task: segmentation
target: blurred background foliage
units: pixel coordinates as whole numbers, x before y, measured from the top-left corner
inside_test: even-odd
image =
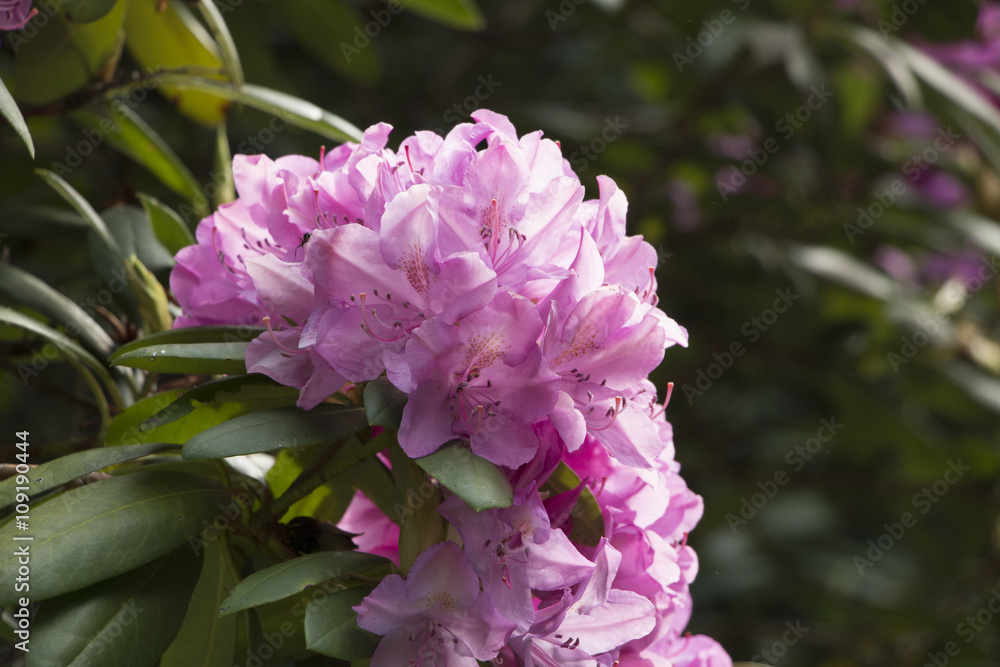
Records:
[[[675,382],[669,413],[685,478],[705,498],[706,515],[690,540],[702,558],[690,631],[712,635],[739,661],[831,667],[935,664],[928,653],[955,665],[1000,665],[1000,619],[986,606],[1000,588],[1000,438],[1000,329],[997,315],[1000,194],[1000,120],[994,98],[999,60],[972,72],[921,55],[942,44],[990,47],[975,2],[934,0],[711,0],[704,2],[596,0],[414,0],[398,3],[321,0],[231,0],[167,5],[163,15],[150,0],[65,4],[67,10],[105,11],[94,23],[71,22],[51,0],[25,30],[0,36],[0,74],[26,116],[35,148],[34,160],[8,125],[0,128],[0,223],[2,260],[37,275],[81,305],[103,288],[86,250],[86,227],[33,170],[41,166],[60,174],[97,207],[141,206],[140,192],[174,207],[191,230],[206,210],[233,196],[226,171],[227,152],[315,155],[333,139],[273,119],[267,104],[224,100],[209,85],[238,81],[300,97],[360,127],[388,121],[398,139],[419,128],[444,132],[481,106],[509,115],[521,133],[539,128],[558,141],[593,197],[598,173],[612,176],[628,196],[630,226],[661,250],[660,305],[692,334],[690,349],[671,349],[654,377],[662,393]],[[30,428],[41,459],[92,445],[97,421],[85,387],[72,368],[56,362],[24,384],[16,367],[37,353],[21,334],[3,330],[2,432]],[[126,338],[139,306],[123,293],[106,306]],[[136,84],[151,67],[179,70],[150,93]],[[145,265],[165,284],[170,263],[145,256]],[[916,519],[898,538],[895,525],[907,511]],[[0,304],[17,305],[18,296],[0,288]],[[198,76],[202,92],[174,84]],[[969,467],[957,480],[949,465]],[[958,656],[941,653],[954,641]],[[156,137],[176,155],[156,149]]]

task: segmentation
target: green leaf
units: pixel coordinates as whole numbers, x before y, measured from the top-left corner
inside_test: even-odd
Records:
[[[27,493],[33,497],[82,476],[122,462],[166,451],[179,449],[178,445],[165,443],[145,443],[131,446],[97,448],[74,453],[40,464],[27,475],[29,481]],[[16,477],[11,477],[0,482],[0,510],[15,502],[16,487]]]
[[[401,391],[385,378],[378,378],[365,385],[363,398],[369,424],[397,429],[400,427],[403,412],[407,399],[407,394]]]
[[[390,449],[390,459],[398,499],[393,514],[400,527],[399,545],[400,563],[404,572],[408,571],[419,554],[434,544],[441,542],[446,538],[445,525],[437,509],[441,501],[441,491],[427,479],[420,466],[407,456],[398,445],[394,444]]]
[[[224,65],[219,47],[186,6],[176,1],[169,2],[163,12],[159,12],[156,0],[133,0],[128,3],[128,10],[125,20],[126,45],[129,52],[144,70],[156,72],[165,69],[180,68],[201,69],[207,72],[217,72],[221,80]],[[224,121],[228,113],[229,102],[216,95],[210,95],[173,85],[164,77],[156,74],[157,89],[184,114],[211,128]]]
[[[106,356],[113,348],[115,343],[99,324],[74,302],[41,280],[9,263],[0,263],[0,292],[65,326],[69,337],[79,336],[83,343],[96,353]]]
[[[120,259],[123,268],[125,260],[125,255],[112,236],[105,222],[92,206],[71,186],[57,174],[45,169],[39,169],[35,172],[63,197],[81,216],[87,223],[103,244],[116,258]]]
[[[907,106],[918,109],[923,107],[923,101],[920,86],[913,72],[897,50],[891,48],[881,36],[874,31],[854,24],[843,24],[837,29],[847,38],[869,53],[886,72],[906,101]]]
[[[148,472],[144,471],[100,481],[72,490],[34,508],[27,532],[18,531],[13,520],[0,528],[0,541],[14,545],[14,536],[31,535],[31,596],[33,600],[42,600],[83,588],[121,574],[169,553],[201,530],[203,520],[210,521],[230,499],[230,494],[203,477],[179,472]],[[20,565],[12,550],[0,563],[0,578],[12,582]],[[0,606],[11,605],[18,596],[12,586],[0,590]]]
[[[238,91],[243,89],[245,79],[239,56],[232,36],[222,16],[221,12],[216,6],[213,0],[198,0],[197,5],[202,15],[212,32],[219,48],[222,61],[229,78]]]
[[[179,195],[194,203],[202,196],[200,184],[187,167],[162,137],[157,133],[134,111],[124,104],[107,102],[102,113],[97,113],[84,109],[72,113],[73,119],[99,133],[112,146],[137,163],[149,169],[161,182]]]
[[[140,430],[155,428],[170,423],[191,413],[198,405],[206,403],[229,400],[245,388],[259,386],[273,388],[277,390],[288,389],[267,376],[257,373],[253,374],[228,377],[207,382],[185,393],[162,410],[142,422],[139,426]]]
[[[241,93],[231,85],[223,82],[187,74],[168,74],[161,77],[164,82],[177,89],[197,91],[245,105],[273,115],[286,122],[339,142],[360,141],[362,136],[361,130],[345,120],[305,100],[271,89],[249,84],[245,85]]]
[[[137,194],[149,219],[154,233],[159,241],[171,255],[175,255],[180,249],[196,243],[195,239],[190,230],[177,213],[167,206],[151,196],[144,193]]]
[[[0,306],[0,324],[6,324],[32,333],[52,344],[71,362],[82,364],[101,380],[117,405],[122,405],[122,399],[115,383],[105,366],[85,349],[76,342],[62,333],[43,324],[32,318],[4,306]],[[98,397],[99,389],[95,393],[95,399],[102,400],[104,396]]]
[[[35,151],[32,139],[29,131],[19,108],[2,80],[0,80],[0,112],[7,120],[18,135],[26,145],[32,158],[35,159]]]
[[[249,343],[265,330],[259,327],[241,326],[204,326],[200,327],[187,327],[156,333],[133,341],[118,348],[108,360],[111,364],[121,355],[137,350],[152,347],[163,344],[180,345],[203,343],[231,343],[240,342]]]
[[[590,546],[596,546],[604,535],[604,521],[601,509],[591,491],[584,485],[580,496],[570,513],[572,517],[572,527],[568,536],[574,542]],[[578,487],[581,481],[574,471],[561,461],[556,469],[540,489],[554,495],[570,491]]]
[[[137,299],[139,312],[144,329],[150,332],[158,332],[170,329],[173,321],[169,309],[169,303],[166,291],[163,286],[138,258],[135,254],[129,256],[126,266],[126,272],[130,289]]]
[[[115,355],[111,363],[118,366],[125,366],[163,373],[216,375],[221,374],[243,374],[247,371],[244,360],[248,343],[238,343],[204,343],[151,345]]]
[[[173,258],[156,238],[149,220],[142,209],[134,206],[119,205],[104,210],[101,215],[109,232],[126,259],[135,254],[150,271],[166,274],[174,267]]]
[[[74,23],[89,23],[97,20],[108,14],[114,7],[117,0],[60,0],[63,7],[63,13],[67,20]]]
[[[120,32],[127,2],[119,0],[105,16],[91,23],[70,23],[62,14],[46,12],[48,22],[34,21],[34,26],[41,26],[31,39],[25,39],[18,50],[13,72],[14,90],[18,99],[29,104],[40,105],[55,101],[81,88],[104,73],[112,71],[120,55],[121,36]]]
[[[477,5],[471,0],[397,0],[404,8],[449,26],[460,29],[477,31],[485,28],[485,21]]]
[[[184,447],[183,453],[184,459],[215,458],[254,453],[285,447],[294,447],[330,443],[344,438],[365,428],[367,424],[363,408],[343,405],[322,404],[308,411],[293,407],[262,411],[236,418],[205,431],[192,438]]]
[[[237,635],[237,617],[219,618],[218,607],[235,585],[235,578],[228,565],[223,551],[225,547],[220,539],[206,546],[202,570],[179,631],[175,639],[163,655],[159,667],[233,667]]]
[[[420,467],[478,511],[489,508],[498,508],[509,507],[513,501],[512,487],[504,474],[491,462],[474,454],[467,446],[458,441],[445,445],[432,454],[415,460]]]
[[[391,568],[391,562],[380,556],[354,551],[325,551],[311,554],[280,563],[250,575],[236,586],[229,598],[225,600],[219,611],[219,616],[225,616],[241,610],[286,598],[328,580],[357,576],[380,577]]]
[[[233,418],[259,410],[294,405],[299,393],[295,388],[248,385],[232,393],[220,392],[216,401],[196,404],[190,413],[159,426],[142,426],[145,422],[183,396],[183,392],[179,390],[164,392],[146,398],[130,406],[113,420],[107,433],[107,444],[112,445],[132,444],[142,442],[165,442],[183,444],[196,434]]]
[[[136,569],[90,587],[47,600],[41,605],[33,621],[31,649],[27,656],[27,667],[85,667],[98,664],[104,667],[131,667],[154,664],[178,632],[198,577],[201,561],[186,544],[166,555]]]
[[[381,639],[380,636],[364,630],[357,625],[357,614],[351,607],[358,605],[373,589],[369,587],[361,586],[329,594],[311,601],[307,607],[305,623],[306,641],[308,648],[324,655],[345,660],[359,660],[370,658]]]

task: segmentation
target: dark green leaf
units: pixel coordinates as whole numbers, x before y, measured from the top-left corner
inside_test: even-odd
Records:
[[[21,313],[0,305],[0,324],[6,324],[21,329],[38,336],[52,344],[64,355],[75,362],[83,365],[102,381],[116,403],[120,405],[122,401],[121,397],[113,380],[106,367],[86,350],[73,340],[60,332],[45,325]]]
[[[217,374],[242,374],[246,372],[244,359],[249,343],[204,343],[151,345],[132,350],[123,354],[115,354],[111,365],[126,366],[164,373],[216,375]]]
[[[363,660],[371,657],[382,637],[361,629],[357,624],[357,614],[351,607],[358,605],[373,590],[368,587],[356,587],[320,597],[310,602],[307,608],[305,621],[306,641],[308,648],[321,654],[345,660]]]
[[[18,135],[26,145],[32,158],[35,158],[35,151],[31,136],[20,110],[2,80],[0,80],[0,113],[10,124]]]
[[[604,522],[602,513],[596,499],[585,485],[580,496],[570,513],[572,517],[572,528],[569,533],[569,537],[573,542],[590,546],[596,546],[604,535]],[[554,495],[570,491],[578,487],[581,481],[574,471],[561,461],[556,469],[540,489]]]
[[[14,65],[13,80],[17,99],[30,104],[46,104],[78,90],[114,65],[120,53],[120,30],[125,12],[126,1],[114,3],[112,11],[96,21],[87,24],[69,22],[62,14],[46,12],[47,22],[36,20],[32,23],[38,27],[37,34],[20,45]],[[75,164],[66,163],[71,168],[77,168],[83,159],[74,150]],[[67,147],[68,155],[72,147]]]
[[[441,542],[446,538],[446,530],[442,518],[437,509],[441,501],[441,491],[428,480],[420,467],[402,451],[398,445],[393,445],[390,449],[390,458],[397,496],[397,503],[394,508],[393,517],[400,527],[399,545],[400,563],[404,572],[408,571],[419,554],[434,544]]]
[[[65,326],[70,337],[79,336],[84,344],[98,354],[107,355],[114,348],[114,342],[99,324],[74,302],[41,280],[9,263],[0,263],[0,293],[4,293],[19,303],[26,305]]]
[[[390,561],[379,556],[356,551],[328,551],[310,554],[278,564],[252,574],[237,585],[228,599],[222,604],[219,615],[224,616],[240,610],[283,599],[330,579],[336,579],[353,576],[382,576],[391,566]]]
[[[267,376],[260,374],[251,374],[223,378],[207,382],[185,393],[162,410],[143,421],[139,426],[140,430],[145,430],[160,427],[190,414],[200,404],[232,399],[232,394],[237,394],[245,388],[262,386],[275,389],[279,392],[286,393],[295,391],[279,384]]]
[[[168,272],[173,266],[173,258],[156,238],[149,220],[142,209],[132,206],[115,206],[102,212],[101,216],[105,223],[110,234],[126,258],[135,254],[145,267],[154,272]]]
[[[40,607],[34,619],[27,664],[32,667],[87,667],[98,664],[104,667],[133,667],[153,664],[175,637],[180,627],[198,578],[201,560],[186,544],[170,553],[138,568],[87,588],[46,600]]]
[[[66,200],[81,216],[88,224],[109,252],[124,266],[125,255],[115,241],[103,219],[97,213],[91,205],[77,191],[58,175],[45,169],[39,169],[35,172],[42,178]]]
[[[230,494],[203,477],[179,472],[148,472],[144,471],[100,481],[72,490],[34,508],[30,517],[31,553],[31,591],[33,600],[42,600],[83,588],[128,571],[169,553],[202,530],[202,520],[211,521],[230,500]],[[20,565],[12,550],[0,563],[0,578],[12,582]],[[13,537],[21,534],[12,521],[0,528],[0,541],[14,545]],[[18,597],[12,586],[0,590],[0,605],[9,606]]]
[[[482,30],[485,26],[485,21],[479,9],[473,0],[399,0],[400,4],[407,9],[431,19],[452,27],[465,30]]]
[[[476,455],[465,444],[454,442],[445,445],[430,455],[416,459],[416,463],[428,473],[478,511],[489,508],[510,506],[513,501],[513,492],[510,484],[505,475],[492,463]]]
[[[62,0],[63,12],[67,20],[74,23],[89,23],[97,20],[103,17],[109,13],[115,5],[117,0]]]
[[[221,540],[216,540],[205,547],[203,567],[185,616],[175,639],[164,654],[159,667],[233,667],[237,633],[237,617],[219,618],[218,607],[235,585],[235,579],[224,557],[224,545]]]
[[[112,146],[134,161],[150,170],[165,185],[189,201],[194,202],[202,196],[200,185],[188,168],[161,136],[157,133],[134,111],[124,104],[109,103],[105,105],[104,114],[81,110],[73,113],[73,118],[100,135]]]
[[[137,193],[149,219],[154,233],[166,250],[174,256],[182,248],[195,244],[195,240],[187,226],[176,212],[152,197],[143,193]]]
[[[377,378],[366,385],[364,392],[364,403],[369,424],[398,429],[401,423],[402,415],[407,399],[407,395],[398,389],[385,378]]]
[[[303,446],[330,443],[348,436],[366,427],[367,423],[363,408],[351,406],[323,404],[308,411],[293,407],[262,411],[236,418],[205,431],[192,438],[184,447],[183,454],[185,459],[215,458],[254,453],[285,447]]]
[[[161,332],[138,339],[120,347],[109,357],[108,362],[113,363],[119,356],[136,350],[163,344],[170,344],[223,343],[242,342],[249,343],[265,330],[259,327],[241,326],[204,326],[202,327],[187,327]]]
[[[135,445],[97,448],[74,453],[40,464],[28,474],[29,484],[28,495],[35,496],[85,475],[122,462],[165,451],[179,449],[178,445],[162,443],[146,443]],[[16,477],[12,477],[0,482],[0,510],[15,502],[16,485]]]

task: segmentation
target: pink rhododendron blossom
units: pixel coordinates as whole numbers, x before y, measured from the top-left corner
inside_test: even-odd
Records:
[[[371,667],[401,667],[407,665],[446,665],[450,667],[477,667],[477,660],[487,660],[496,656],[515,626],[499,614],[488,593],[480,591],[479,580],[461,549],[454,542],[443,542],[429,548],[417,558],[405,580],[397,575],[386,576],[375,590],[356,608],[359,627],[384,636],[371,659]]]
[[[610,177],[598,176],[598,198],[589,200],[557,143],[536,132],[519,136],[507,117],[482,109],[444,136],[420,131],[389,149],[390,126],[375,124],[360,139],[317,156],[235,156],[234,177],[239,197],[199,223],[194,246],[180,250],[170,284],[182,311],[175,326],[215,324],[264,326],[246,350],[246,369],[299,389],[298,407],[308,410],[334,395],[354,395],[355,385],[383,377],[407,396],[396,437],[402,452],[415,459],[456,441],[496,466],[514,489],[511,506],[478,511],[438,483],[427,481],[452,538],[420,553],[406,576],[388,575],[356,609],[359,626],[382,636],[371,667],[503,665],[557,667],[729,667],[728,655],[708,638],[683,635],[691,613],[690,584],[698,573],[698,560],[686,537],[702,516],[702,501],[681,478],[665,408],[648,376],[672,345],[687,346],[688,332],[658,307],[655,250],[639,236],[626,235],[627,199]],[[359,549],[400,562],[400,523],[359,490],[337,525],[352,534]]]

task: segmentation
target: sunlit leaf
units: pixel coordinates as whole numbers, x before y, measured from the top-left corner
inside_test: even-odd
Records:
[[[476,510],[498,507],[509,507],[513,501],[513,493],[510,483],[502,472],[491,462],[473,453],[466,445],[459,443],[451,443],[443,446],[435,452],[427,456],[415,459],[416,463],[444,486],[452,491]]]
[[[283,121],[311,131],[339,142],[360,141],[363,132],[345,120],[307,101],[282,92],[250,84],[245,85],[241,93],[230,84],[206,78],[185,74],[164,75],[163,80],[178,89],[197,91],[209,94],[217,98],[237,102],[273,115]]]

